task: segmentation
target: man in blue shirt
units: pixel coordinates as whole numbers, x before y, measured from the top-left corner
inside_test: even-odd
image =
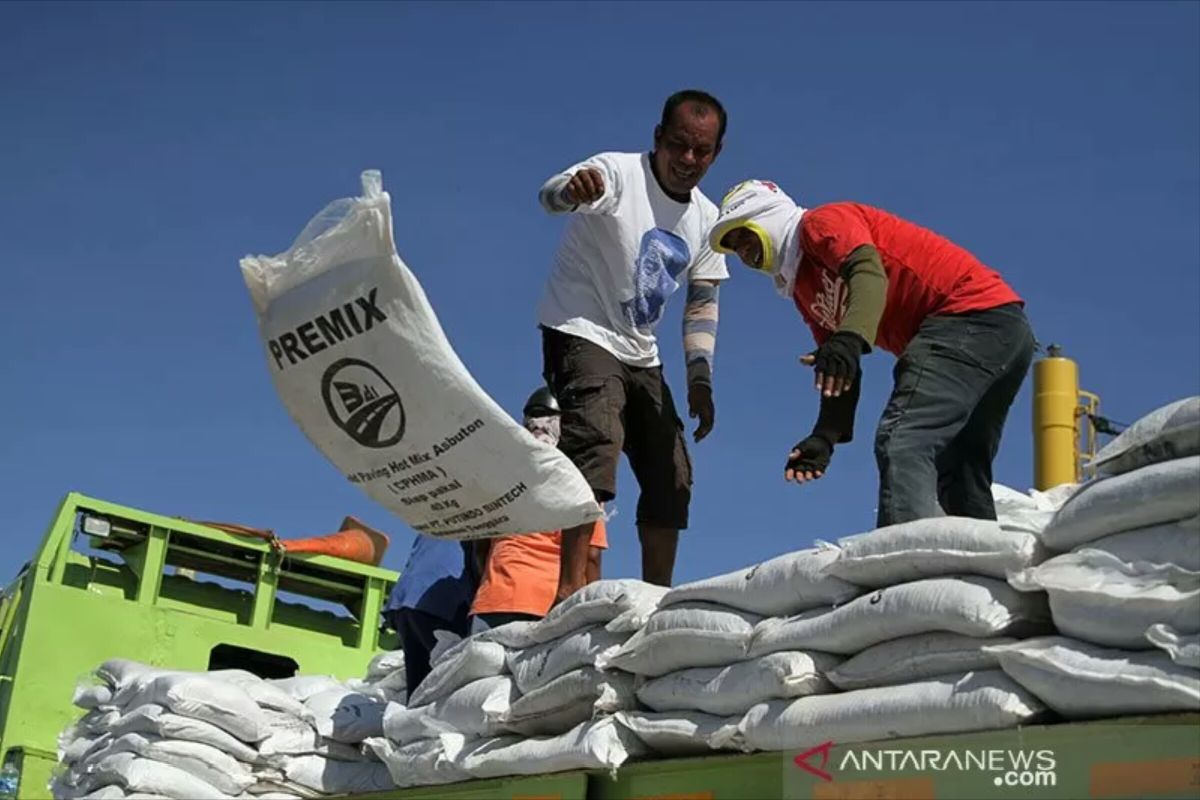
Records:
[[[430,672],[430,655],[436,643],[434,632],[442,629],[464,638],[469,632],[468,613],[476,591],[478,581],[470,544],[417,535],[405,567],[391,593],[383,612],[385,620],[399,635],[405,657],[407,689],[410,696]]]

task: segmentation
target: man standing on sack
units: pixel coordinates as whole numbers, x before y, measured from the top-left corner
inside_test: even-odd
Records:
[[[851,442],[861,380],[860,357],[876,346],[896,354],[894,388],[876,434],[875,450],[880,476],[877,525],[883,526],[946,514],[983,519],[997,519],[992,494],[992,463],[998,451],[1007,414],[1029,370],[1035,342],[1019,296],[996,273],[963,248],[929,230],[870,206],[842,201],[805,210],[770,181],[750,180],[737,185],[723,199],[720,217],[709,238],[715,251],[736,253],[746,265],[771,277],[780,295],[793,301],[816,339],[818,350],[801,360],[815,368],[816,389],[821,393],[819,418],[811,434],[793,447],[785,465],[785,480],[803,483],[823,476],[837,444]]]
[[[713,428],[712,367],[716,331],[718,282],[728,277],[724,259],[710,248],[705,235],[716,219],[718,209],[697,187],[720,151],[727,118],[721,103],[707,93],[688,89],[667,98],[650,153],[600,153],[548,179],[538,194],[542,206],[552,214],[571,213],[536,315],[543,335],[544,377],[562,407],[560,448],[583,473],[601,505],[615,498],[617,469],[621,451],[626,453],[641,490],[636,519],[642,551],[642,578],[659,585],[671,584],[679,531],[687,526],[693,474],[680,420],[662,373],[655,333],[668,299],[682,284],[688,285],[683,327],[690,417],[699,419],[694,441],[700,442]],[[594,524],[563,530],[561,569],[556,599],[562,600],[587,583],[588,544]]]

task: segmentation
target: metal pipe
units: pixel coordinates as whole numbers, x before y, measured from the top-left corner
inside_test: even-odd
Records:
[[[1047,357],[1034,364],[1033,426],[1034,430],[1034,487],[1043,491],[1065,483],[1077,482],[1079,478],[1079,432],[1078,425],[1079,385],[1077,364],[1073,360],[1061,356],[1059,348],[1051,346]]]

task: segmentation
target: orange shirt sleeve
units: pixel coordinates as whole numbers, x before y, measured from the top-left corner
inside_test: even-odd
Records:
[[[596,521],[590,543],[590,546],[602,549],[607,549],[608,545],[605,520],[602,518]]]

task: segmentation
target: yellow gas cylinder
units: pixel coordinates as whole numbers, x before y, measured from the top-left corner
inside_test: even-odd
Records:
[[[1062,356],[1059,348],[1051,346],[1047,357],[1036,362],[1033,369],[1034,485],[1037,490],[1046,490],[1062,484],[1076,482],[1079,478],[1079,440],[1078,435],[1079,383],[1077,363],[1070,359]]]

